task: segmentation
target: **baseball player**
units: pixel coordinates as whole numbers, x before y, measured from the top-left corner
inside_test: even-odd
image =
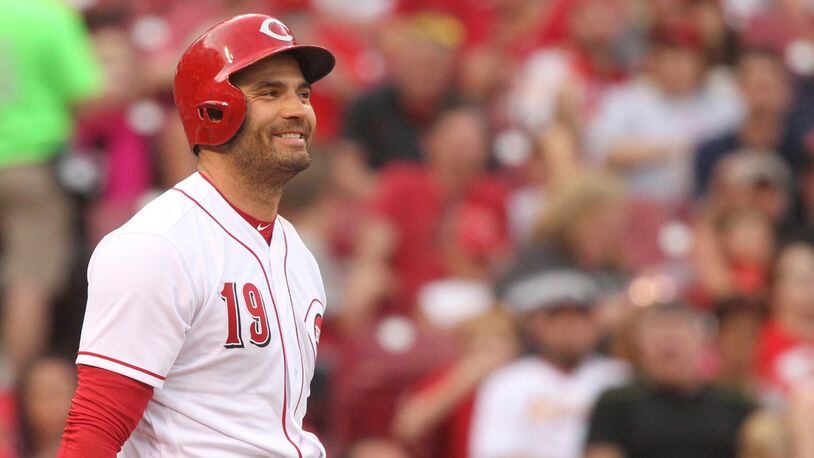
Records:
[[[318,438],[302,429],[326,300],[318,266],[290,223],[276,214],[284,183],[310,165],[309,145],[316,125],[310,98],[310,85],[330,73],[336,60],[324,47],[297,45],[291,32],[280,20],[264,15],[241,15],[213,27],[192,44],[181,57],[175,79],[175,100],[189,143],[198,160],[198,171],[146,206],[127,223],[104,238],[94,252],[88,269],[89,295],[77,361],[79,381],[60,449],[60,457],[270,457],[323,457],[326,453]]]

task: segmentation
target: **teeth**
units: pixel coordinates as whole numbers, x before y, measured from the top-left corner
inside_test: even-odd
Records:
[[[299,133],[284,133],[280,134],[275,134],[276,137],[292,139],[302,139],[303,135]]]

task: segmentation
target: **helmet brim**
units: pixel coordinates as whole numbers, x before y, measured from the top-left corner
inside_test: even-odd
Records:
[[[308,83],[313,83],[325,77],[332,71],[335,66],[336,61],[334,55],[327,49],[319,46],[307,45],[296,45],[282,51],[280,54],[288,53],[292,55],[297,59],[304,77]]]

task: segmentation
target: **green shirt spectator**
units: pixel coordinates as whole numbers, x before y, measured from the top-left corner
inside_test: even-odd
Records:
[[[0,0],[0,63],[0,168],[43,163],[55,155],[72,133],[72,105],[97,91],[100,81],[100,72],[94,59],[90,42],[80,16],[58,0]]]

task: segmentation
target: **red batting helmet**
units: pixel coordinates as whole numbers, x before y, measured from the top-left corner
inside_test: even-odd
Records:
[[[230,82],[229,76],[267,57],[287,52],[297,59],[304,77],[309,82],[317,81],[327,75],[334,67],[335,58],[327,49],[317,46],[297,45],[289,28],[279,20],[270,16],[255,14],[247,14],[234,17],[211,28],[189,46],[181,58],[177,68],[174,83],[174,99],[190,146],[195,150],[197,145],[220,145],[231,139],[239,130],[245,118],[247,105],[244,94]]]

